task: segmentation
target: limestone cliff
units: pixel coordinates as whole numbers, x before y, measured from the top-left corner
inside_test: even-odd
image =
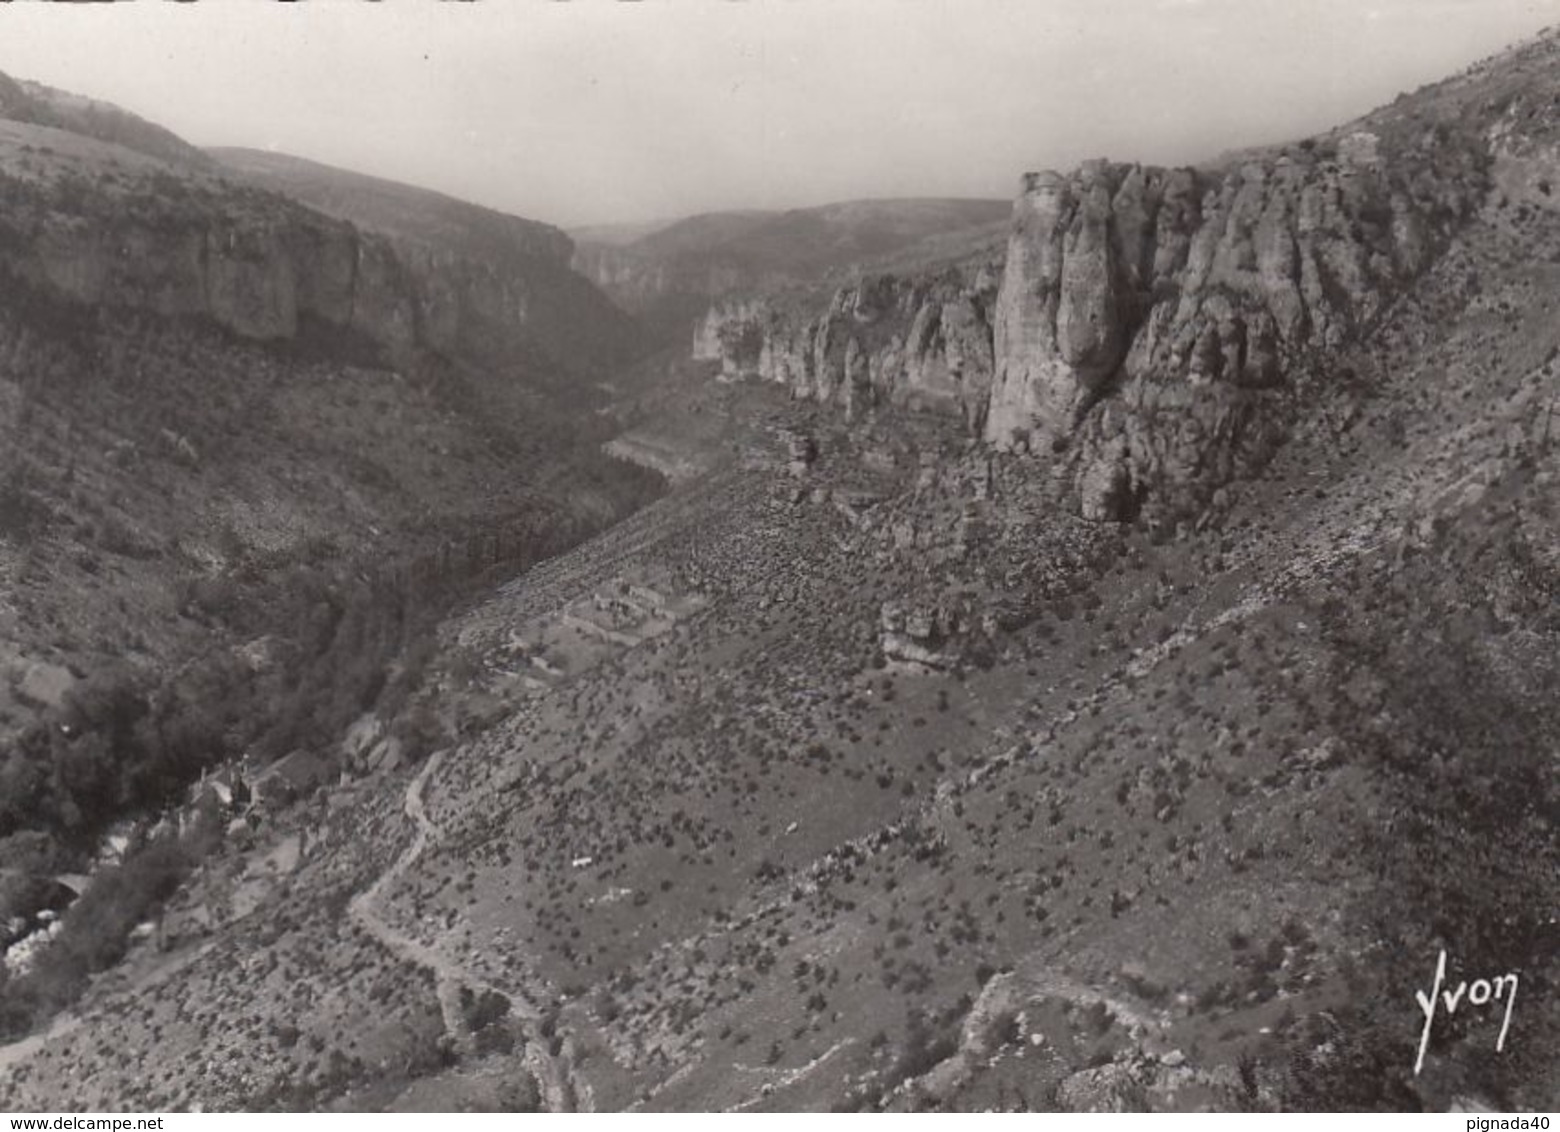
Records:
[[[999,286],[984,263],[934,277],[873,278],[835,292],[822,313],[807,314],[764,300],[735,301],[713,308],[695,335],[695,356],[719,361],[726,376],[749,374],[784,383],[798,395],[857,409],[870,403],[908,403],[953,410],[992,447],[1046,458],[1073,485],[1081,512],[1095,518],[1131,518],[1144,509],[1170,516],[1198,508],[1222,485],[1259,467],[1285,433],[1297,387],[1325,376],[1328,352],[1362,336],[1396,295],[1430,264],[1487,195],[1491,140],[1471,129],[1397,120],[1386,114],[1345,132],[1205,171],[1090,162],[1071,174],[1030,173],[1016,202]],[[1500,133],[1501,168],[1513,191],[1542,198],[1550,150],[1514,140]]]
[[[558,362],[572,366],[619,362],[639,350],[642,340],[634,321],[570,266],[575,244],[566,234],[551,225],[517,217],[427,190],[271,152],[225,148],[211,151],[223,169],[256,186],[281,194],[386,242],[414,287],[420,320],[438,350],[455,341],[470,349],[506,352],[529,342]]]
[[[113,144],[178,165],[205,167],[211,162],[202,152],[170,131],[113,105],[29,81],[19,81],[0,73],[0,118],[58,129]]]
[[[991,313],[997,278],[992,264],[978,260],[925,277],[874,276],[834,291],[821,314],[812,314],[806,302],[789,304],[762,300],[734,300],[713,308],[695,330],[694,358],[719,361],[725,377],[754,376],[784,384],[799,396],[841,406],[852,416],[878,404],[894,404],[952,415],[978,430],[989,394],[993,371]]]
[[[654,331],[680,336],[714,298],[732,293],[763,291],[784,286],[796,280],[779,273],[731,263],[702,262],[690,256],[661,255],[637,246],[624,247],[582,243],[577,245],[570,265],[607,294],[621,309],[635,316]]]
[[[508,362],[541,356],[557,368],[574,369],[621,359],[637,345],[633,323],[567,265],[573,246],[564,234],[548,226],[476,209],[492,220],[483,228],[464,215],[438,216],[418,230],[355,221],[243,181],[203,157],[182,164],[110,141],[28,120],[0,118],[0,266],[8,276],[49,295],[79,303],[143,310],[163,316],[204,318],[245,339],[288,341],[327,332],[337,348],[346,343],[400,366],[416,351]],[[6,92],[21,86],[0,86],[1,114],[16,108]]]
[[[1079,488],[1081,509],[1092,517],[1128,517],[1149,500],[1173,512],[1193,508],[1210,492],[1261,463],[1284,431],[1288,396],[1309,370],[1324,370],[1326,353],[1363,334],[1388,303],[1427,266],[1485,195],[1485,156],[1479,148],[1456,136],[1391,137],[1362,128],[1322,145],[1306,145],[1211,173],[1092,163],[1066,178],[1050,174],[1027,177],[1019,199],[994,324],[996,371],[984,435],[996,447],[1062,452]]]

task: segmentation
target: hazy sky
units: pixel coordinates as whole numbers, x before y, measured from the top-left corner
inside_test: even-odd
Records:
[[[133,4],[0,3],[0,70],[110,100],[200,143],[267,147],[431,187],[520,214],[565,224],[666,217],[720,208],[789,206],[868,196],[1009,196],[1025,169],[1068,166],[1086,157],[1181,161],[1324,129],[1560,21],[1560,0],[642,0],[480,0],[476,3],[226,0],[181,4],[144,0]]]

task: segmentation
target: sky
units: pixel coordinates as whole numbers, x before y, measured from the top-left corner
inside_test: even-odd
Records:
[[[265,147],[419,185],[562,226],[661,219],[720,209],[795,207],[863,197],[952,196],[1008,198],[1025,170],[1069,167],[1088,157],[1175,163],[1324,130],[1560,22],[1560,0],[567,0],[385,1],[157,0],[103,4],[21,3],[0,3],[0,71],[114,102],[199,144]]]

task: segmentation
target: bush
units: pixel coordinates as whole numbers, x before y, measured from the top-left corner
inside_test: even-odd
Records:
[[[162,904],[175,892],[210,845],[213,832],[204,830],[183,840],[168,838],[153,842],[125,859],[120,866],[103,870],[90,887],[65,913],[58,938],[40,953],[33,969],[6,988],[5,1005],[0,1010],[0,1033],[19,1035],[72,1002],[84,990],[88,977],[113,965],[125,954],[132,930],[140,923],[156,915]]]
[[[391,733],[401,743],[404,757],[410,762],[418,763],[424,760],[436,750],[448,744],[450,735],[441,720],[428,702],[422,700],[397,721]]]

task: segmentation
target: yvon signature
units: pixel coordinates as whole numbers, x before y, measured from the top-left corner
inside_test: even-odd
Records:
[[[1416,991],[1415,996],[1425,1018],[1414,1069],[1416,1077],[1422,1068],[1438,1007],[1444,1007],[1448,1016],[1454,1016],[1464,1000],[1476,1008],[1504,1000],[1504,1016],[1495,1047],[1496,1053],[1503,1052],[1519,982],[1517,974],[1513,973],[1491,979],[1461,980],[1454,990],[1443,989],[1446,979],[1447,953],[1443,948],[1439,955],[1432,989],[1428,996],[1422,991]]]

